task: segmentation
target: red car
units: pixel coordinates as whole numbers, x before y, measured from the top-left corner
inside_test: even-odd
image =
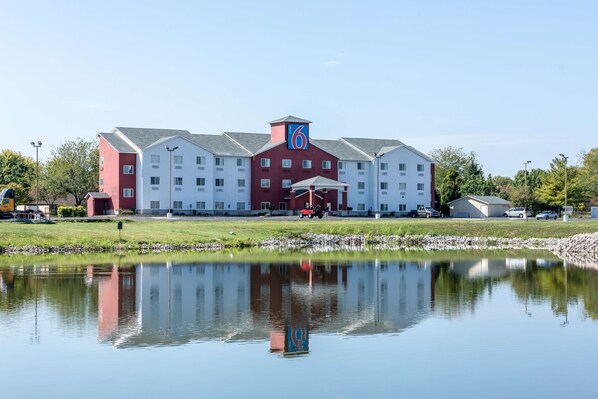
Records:
[[[319,205],[314,206],[304,209],[301,210],[299,216],[301,218],[305,218],[303,217],[308,216],[310,219],[315,217],[322,218],[324,214],[324,212]]]

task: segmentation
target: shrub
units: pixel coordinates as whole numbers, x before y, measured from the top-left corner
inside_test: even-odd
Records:
[[[81,206],[72,207],[70,206],[59,206],[57,212],[57,216],[60,217],[85,217],[87,216],[87,212],[85,207]]]

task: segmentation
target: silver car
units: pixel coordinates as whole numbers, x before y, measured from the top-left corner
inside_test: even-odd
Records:
[[[536,215],[536,219],[539,220],[545,220],[552,219],[556,220],[558,218],[558,214],[556,212],[552,211],[542,211]]]
[[[530,217],[533,215],[531,211],[528,210],[526,213],[525,208],[521,207],[514,207],[516,208],[511,208],[506,211],[503,215],[503,217],[516,217],[523,218],[527,212],[527,216]]]

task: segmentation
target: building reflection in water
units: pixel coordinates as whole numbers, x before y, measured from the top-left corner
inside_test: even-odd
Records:
[[[309,262],[254,265],[246,263],[149,265],[143,264],[120,270],[115,266],[111,273],[102,275],[99,284],[98,326],[100,340],[120,346],[174,345],[196,340],[252,341],[270,339],[270,351],[287,355],[309,353],[309,337],[311,332],[356,335],[398,332],[416,323],[430,312],[433,304],[433,275],[429,262],[405,262],[351,261],[315,265]]]

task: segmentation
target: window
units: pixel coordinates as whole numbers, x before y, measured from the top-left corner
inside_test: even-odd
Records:
[[[183,202],[181,201],[173,201],[173,209],[176,209],[181,210],[183,207]]]
[[[358,203],[357,206],[357,210],[360,211],[364,211],[365,209],[365,204],[361,203]]]
[[[224,158],[218,157],[216,157],[215,160],[215,165],[218,166],[223,166],[224,164]]]
[[[323,160],[325,161],[322,161],[322,169],[331,169],[331,161],[327,160]]]
[[[380,189],[383,190],[388,190],[388,182],[380,182]]]
[[[150,158],[150,162],[153,164],[159,164],[160,162],[160,155],[152,154]]]
[[[380,166],[380,170],[384,171],[388,170],[388,163],[381,163]]]
[[[291,168],[291,160],[289,159],[283,159],[282,162],[282,167],[285,168]]]
[[[312,167],[311,162],[311,160],[303,160],[302,163],[304,169],[310,169]]]
[[[345,169],[345,165],[343,161],[338,161],[338,168],[339,170],[343,170]]]
[[[179,186],[183,185],[183,178],[181,177],[174,177],[174,185]]]
[[[205,186],[205,178],[196,178],[196,185],[199,186]]]
[[[245,202],[237,202],[236,209],[240,211],[241,210],[245,210]]]
[[[399,165],[399,171],[406,171],[406,164],[402,163],[400,164]]]
[[[270,206],[271,208],[270,202],[261,202],[260,205],[260,209],[263,210],[270,210]]]
[[[424,183],[417,183],[417,190],[419,191],[423,191],[424,189]]]
[[[237,158],[236,163],[237,161],[237,166],[240,167],[244,167],[245,165],[245,159],[239,158]]]
[[[224,179],[220,178],[216,179],[215,180],[215,186],[218,187],[223,187],[224,185]]]
[[[134,166],[132,165],[123,165],[123,174],[133,174],[134,172]]]
[[[123,191],[123,197],[128,198],[132,198],[134,194],[134,190],[131,188],[124,188]]]
[[[358,190],[364,190],[365,188],[365,182],[358,182],[357,185]]]
[[[160,209],[160,201],[150,201],[150,209]]]
[[[285,210],[287,209],[287,205],[286,202],[279,202],[279,210]]]
[[[196,159],[196,164],[199,165],[205,165],[205,157],[203,156],[197,156]]]
[[[407,210],[406,204],[399,204],[399,211],[403,212]]]
[[[240,187],[245,187],[245,179],[237,179],[237,186]]]
[[[382,203],[380,205],[380,210],[383,211],[388,211],[388,204]]]
[[[283,179],[282,182],[282,188],[283,188],[287,189],[291,187],[291,183],[292,184],[290,179]]]
[[[158,176],[154,176],[150,177],[150,184],[153,185],[159,185],[160,183],[160,177]]]
[[[196,209],[201,210],[205,210],[206,206],[205,202],[203,201],[200,201],[196,202]]]
[[[407,184],[405,183],[399,183],[399,190],[403,190],[403,191],[407,189]]]
[[[224,202],[215,202],[215,209],[218,210],[224,210]]]
[[[179,164],[179,165],[183,163],[183,156],[181,155],[174,155],[173,158],[173,163],[175,164]]]
[[[269,188],[270,186],[270,179],[261,179],[260,187],[261,186],[263,188]]]
[[[270,167],[270,159],[268,158],[261,158],[260,163],[261,167]]]
[[[417,167],[417,171],[420,172],[424,172],[424,164],[418,164]]]

